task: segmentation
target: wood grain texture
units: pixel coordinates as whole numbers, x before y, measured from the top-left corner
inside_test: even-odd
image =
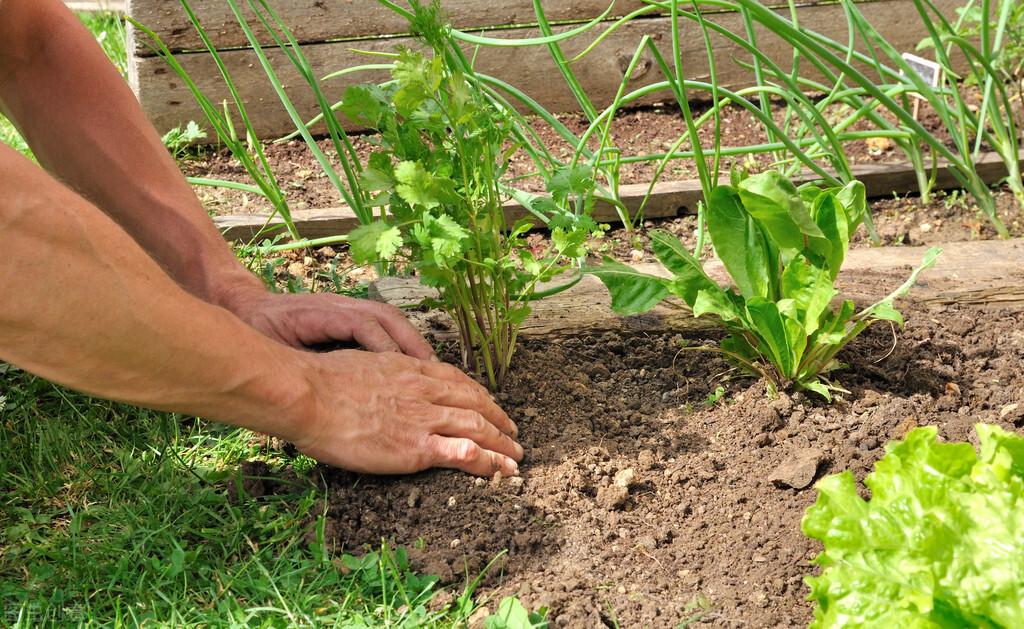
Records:
[[[952,305],[983,308],[1024,308],[1024,240],[978,241],[945,244],[937,265],[923,274],[907,299],[938,308]],[[561,337],[586,335],[603,332],[636,333],[698,332],[712,329],[707,322],[668,304],[660,305],[650,312],[637,317],[620,317],[611,310],[607,290],[596,278],[588,276],[572,289],[535,303],[533,312],[524,324],[521,334],[527,337]],[[852,249],[838,281],[845,295],[864,305],[882,298],[902,283],[913,267],[919,264],[925,253],[925,247],[883,247]],[[372,285],[370,297],[402,307],[414,306],[433,293],[411,279],[383,278]],[[439,338],[455,338],[452,324],[442,312],[412,312],[408,316],[420,329]],[[721,282],[727,281],[721,263],[713,261],[706,265],[710,276]],[[658,265],[635,265],[644,272],[667,276],[667,272]]]
[[[345,206],[337,208],[299,211],[293,212],[293,218],[301,235],[306,238],[318,238],[348,233],[360,224],[353,210]],[[685,213],[688,208],[695,208],[696,201],[702,197],[699,182],[695,181],[660,183],[643,213],[649,218],[669,218]],[[266,225],[284,225],[280,219],[270,220],[270,215],[248,214],[244,215],[228,215],[215,217],[214,222],[228,240],[250,241]],[[634,216],[648,190],[648,184],[621,185],[620,192],[621,200]],[[620,218],[614,208],[608,204],[599,202],[595,207],[593,216],[598,222],[613,223],[620,222]],[[504,207],[506,222],[510,225],[527,214],[526,210],[514,201],[508,201]]]
[[[555,113],[579,110],[574,96],[561,78],[546,47],[508,48],[483,47],[477,58],[477,67],[521,89]],[[574,66],[581,83],[596,105],[603,108],[612,102],[629,61],[643,36],[648,34],[664,52],[670,49],[671,24],[668,18],[634,20],[610,36],[597,49]],[[128,75],[144,108],[161,133],[204,117],[185,85],[158,57],[133,58]],[[260,137],[269,138],[285,135],[295,128],[271,87],[253,52],[246,50],[232,50],[221,53],[227,67],[237,83]],[[860,5],[867,18],[897,49],[912,50],[926,33],[912,2],[904,0],[881,0]],[[318,76],[368,62],[368,57],[352,51],[352,41],[305,45],[304,50]],[[720,84],[733,88],[751,85],[752,73],[736,61],[750,58],[737,45],[713,35]],[[181,63],[212,102],[220,102],[229,95],[209,53],[180,54]],[[267,52],[303,119],[310,119],[319,111],[308,86],[304,84],[283,54],[276,50]],[[813,5],[800,8],[801,26],[845,42],[847,34],[842,8],[837,5]],[[695,25],[687,23],[683,54],[687,79],[706,80],[710,74],[703,42]],[[760,48],[787,68],[793,52],[790,45],[764,30],[758,34]],[[337,101],[349,83],[384,80],[381,74],[351,75],[325,83],[328,97]],[[367,51],[393,51],[396,46],[413,46],[409,38],[367,39],[354,44]],[[634,89],[662,79],[651,59],[644,59],[629,85]],[[736,13],[721,13],[712,19],[733,32],[743,33],[742,21]],[[572,57],[592,41],[591,35],[563,43],[567,55]],[[493,32],[495,36],[511,38],[536,36],[536,29],[520,28]],[[937,0],[937,5],[952,16],[960,0]],[[643,103],[672,100],[668,93],[651,94]],[[708,95],[693,93],[695,100],[706,99]]]
[[[854,165],[854,174],[865,185],[869,197],[889,197],[895,194],[903,195],[917,192],[917,181],[913,168],[909,163]],[[699,182],[695,180],[659,183],[655,186],[645,211],[646,218],[666,218],[695,212],[698,203],[703,197]],[[294,211],[293,216],[300,234],[307,238],[318,238],[348,233],[360,224],[355,214],[349,207]],[[265,225],[284,225],[279,219],[271,220],[269,215],[246,214],[215,217],[214,221],[228,240],[248,241],[254,238]],[[986,153],[976,163],[979,174],[987,183],[995,183],[1007,176],[1007,169],[998,154]],[[635,215],[649,188],[649,184],[621,185],[620,192],[622,203]],[[955,189],[960,185],[944,163],[937,170],[936,189]],[[617,223],[620,218],[611,206],[598,203],[593,216],[600,222]],[[510,225],[527,213],[515,202],[508,202],[505,207],[506,220]],[[799,183],[816,180],[815,175],[806,171],[794,179]]]
[[[65,4],[74,11],[89,12],[109,12],[124,13],[126,10],[126,0],[91,0],[87,1],[73,0],[65,0]]]
[[[309,43],[408,34],[408,22],[398,14],[373,0],[279,0],[270,4],[301,43]],[[461,30],[537,24],[532,0],[508,0],[504,2],[485,0],[442,0],[441,5],[452,25]],[[130,0],[131,16],[158,34],[173,51],[203,49],[203,44],[177,0]],[[218,49],[224,49],[248,46],[248,42],[229,5],[223,0],[191,0],[190,5]],[[602,15],[611,4],[610,0],[543,0],[542,5],[549,22],[588,22]],[[273,41],[244,0],[239,0],[240,7],[262,43],[269,46]],[[641,0],[618,0],[609,17],[621,17],[644,5]],[[148,56],[152,53],[140,41],[134,51],[141,56]],[[399,4],[407,7],[409,3],[399,0]]]

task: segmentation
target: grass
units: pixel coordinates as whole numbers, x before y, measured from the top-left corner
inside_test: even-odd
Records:
[[[310,459],[268,452],[250,432],[168,414],[151,412],[87,398],[11,368],[0,374],[0,451],[0,615],[0,624],[20,626],[83,624],[257,626],[329,625],[455,626],[473,611],[472,599],[464,590],[461,604],[448,611],[430,613],[426,605],[434,592],[433,580],[411,574],[401,552],[385,547],[358,560],[324,547],[322,493],[312,482],[298,481],[290,494],[255,498],[237,490],[241,481],[239,461],[264,460],[275,470],[296,469],[302,478],[312,467]]]

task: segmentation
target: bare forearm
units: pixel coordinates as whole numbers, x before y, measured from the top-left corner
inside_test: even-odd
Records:
[[[259,287],[258,281],[239,265],[182,176],[127,86],[92,37],[59,0],[1,0],[0,5],[0,106],[19,126],[42,165],[109,215],[184,288],[201,299],[220,304],[226,288]]]
[[[91,394],[163,410],[193,413],[287,437],[288,419],[300,417],[309,392],[301,376],[305,365],[302,353],[269,340],[226,311],[195,298],[180,288],[118,227],[100,211],[6,147],[0,146],[0,176],[5,194],[0,199],[0,229],[5,235],[5,253],[0,262],[0,358],[41,376]]]

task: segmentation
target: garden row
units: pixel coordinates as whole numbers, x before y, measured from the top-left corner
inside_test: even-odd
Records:
[[[713,366],[758,383],[742,393],[751,412],[761,395],[773,400],[774,417],[759,419],[765,448],[784,425],[793,459],[781,462],[773,481],[798,490],[808,486],[828,457],[819,447],[792,448],[803,436],[793,428],[833,400],[854,407],[867,393],[838,384],[839,353],[855,346],[874,323],[906,324],[896,305],[942,252],[930,247],[899,281],[886,273],[892,289],[864,303],[842,296],[836,285],[860,226],[876,239],[865,186],[846,150],[850,142],[884,138],[906,157],[925,202],[936,186],[939,169],[970,195],[999,235],[1007,235],[979,158],[985,150],[1001,165],[1017,205],[1024,201],[1019,145],[1020,62],[1008,44],[1024,30],[1024,16],[1015,2],[982,0],[950,19],[930,0],[906,2],[928,33],[925,42],[941,71],[930,77],[873,27],[864,5],[841,2],[847,36],[836,41],[755,0],[647,0],[613,22],[600,19],[555,31],[539,2],[533,2],[537,34],[517,39],[472,34],[450,27],[437,4],[378,2],[407,23],[418,47],[363,51],[370,63],[321,75],[297,35],[267,0],[226,1],[243,37],[303,142],[355,218],[353,229],[312,239],[302,232],[259,139],[259,128],[223,54],[186,0],[181,4],[232,96],[221,104],[194,81],[175,45],[137,21],[135,28],[195,98],[210,130],[252,178],[250,183],[192,180],[261,195],[273,209],[264,237],[273,237],[276,220],[286,229],[265,247],[274,251],[344,243],[357,263],[373,265],[382,276],[412,273],[435,293],[424,302],[444,312],[454,328],[460,362],[496,391],[519,378],[512,372],[524,325],[536,305],[596,278],[606,287],[615,313],[631,317],[669,306],[718,330],[656,343],[657,352],[642,352],[631,339],[604,341],[651,357],[663,378],[683,355],[686,367]],[[903,430],[868,482],[873,500],[863,501],[849,472],[819,482],[820,497],[803,520],[804,533],[823,542],[822,575],[810,578],[817,626],[973,623],[1009,627],[1024,623],[1018,606],[1024,549],[998,554],[995,547],[1012,539],[1012,503],[1024,490],[1024,439],[993,425],[980,425],[981,456],[969,444],[937,444],[934,429]],[[536,441],[537,458],[568,468],[569,484],[554,492],[568,502],[579,498],[608,513],[584,526],[602,528],[639,501],[638,486],[676,494],[649,475],[660,469],[668,479],[689,448],[675,425],[676,439],[637,453],[635,466],[614,461],[623,452],[549,453]],[[631,229],[654,202],[659,178],[676,160],[693,160],[698,178],[696,241],[689,249],[670,231],[649,231],[650,245],[662,267],[651,273],[608,257],[591,264],[591,245],[607,231],[599,205]],[[477,51],[542,50],[550,56],[589,124],[577,134],[521,88],[477,69]],[[686,128],[662,153],[627,156],[612,140],[614,120],[625,107],[656,97],[677,106]],[[621,81],[600,108],[573,69],[606,40],[657,13],[665,33],[643,35],[622,61]],[[645,395],[671,396],[646,378],[646,367],[605,355],[601,359],[629,370],[642,393],[613,426],[590,415],[592,437],[600,425],[622,438],[668,407],[644,403]],[[739,107],[755,119],[764,137],[756,144],[725,146],[721,137],[725,107]],[[379,531],[372,505],[354,518],[339,494],[336,537],[351,541]],[[320,114],[308,120],[285,87],[282,65],[298,75]],[[639,193],[622,185],[622,166],[630,161],[651,163],[654,177]],[[588,389],[625,376],[606,367],[581,377],[573,399],[585,405]],[[339,98],[329,87],[332,79],[370,71],[387,73],[383,80],[346,86]],[[532,526],[529,535],[511,537],[514,548],[559,548]],[[678,534],[670,528],[634,545],[653,554]],[[758,43],[765,31],[789,46],[783,63]],[[370,153],[356,151],[352,126],[375,132]],[[572,149],[556,153],[537,131],[539,120]],[[724,169],[725,158],[766,154],[772,167],[743,162]],[[741,86],[724,79],[729,64],[746,69],[752,81]],[[701,64],[695,72],[683,41],[701,41]],[[494,536],[482,535],[470,550],[477,556],[493,552]],[[531,172],[511,176],[512,156],[526,155]],[[533,515],[555,524],[557,508],[534,505]],[[493,489],[517,493],[524,486],[497,478]],[[958,382],[947,380],[940,396],[965,395]],[[688,388],[674,390],[683,411],[693,402]],[[943,132],[921,123],[922,102]],[[712,102],[703,112],[690,107],[696,94]],[[726,389],[707,393],[708,407],[715,408]],[[716,458],[707,481],[730,468]],[[528,402],[515,404],[527,418],[539,418]],[[505,211],[510,200],[522,210],[511,222]],[[543,182],[544,192],[521,185],[527,179]],[[1018,402],[1007,402],[998,417],[1005,420]],[[725,276],[704,262],[714,253]],[[539,242],[528,234],[540,227],[549,237]],[[319,128],[327,132],[329,151],[316,138]],[[709,499],[691,482],[694,501]],[[729,45],[730,63],[723,62],[722,41]],[[519,520],[498,512],[499,525]]]

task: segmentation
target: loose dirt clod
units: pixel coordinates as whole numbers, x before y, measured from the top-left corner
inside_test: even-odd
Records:
[[[626,468],[616,473],[614,479],[614,485],[622,488],[629,489],[635,482],[636,474],[633,468]]]
[[[827,459],[824,452],[816,448],[805,448],[794,453],[775,469],[769,477],[769,481],[780,487],[787,487],[799,490],[810,486],[814,480],[821,464]]]
[[[629,492],[627,488],[619,485],[612,485],[610,486],[602,487],[598,490],[597,499],[598,504],[607,509],[611,510],[620,508],[625,504],[629,496]]]

